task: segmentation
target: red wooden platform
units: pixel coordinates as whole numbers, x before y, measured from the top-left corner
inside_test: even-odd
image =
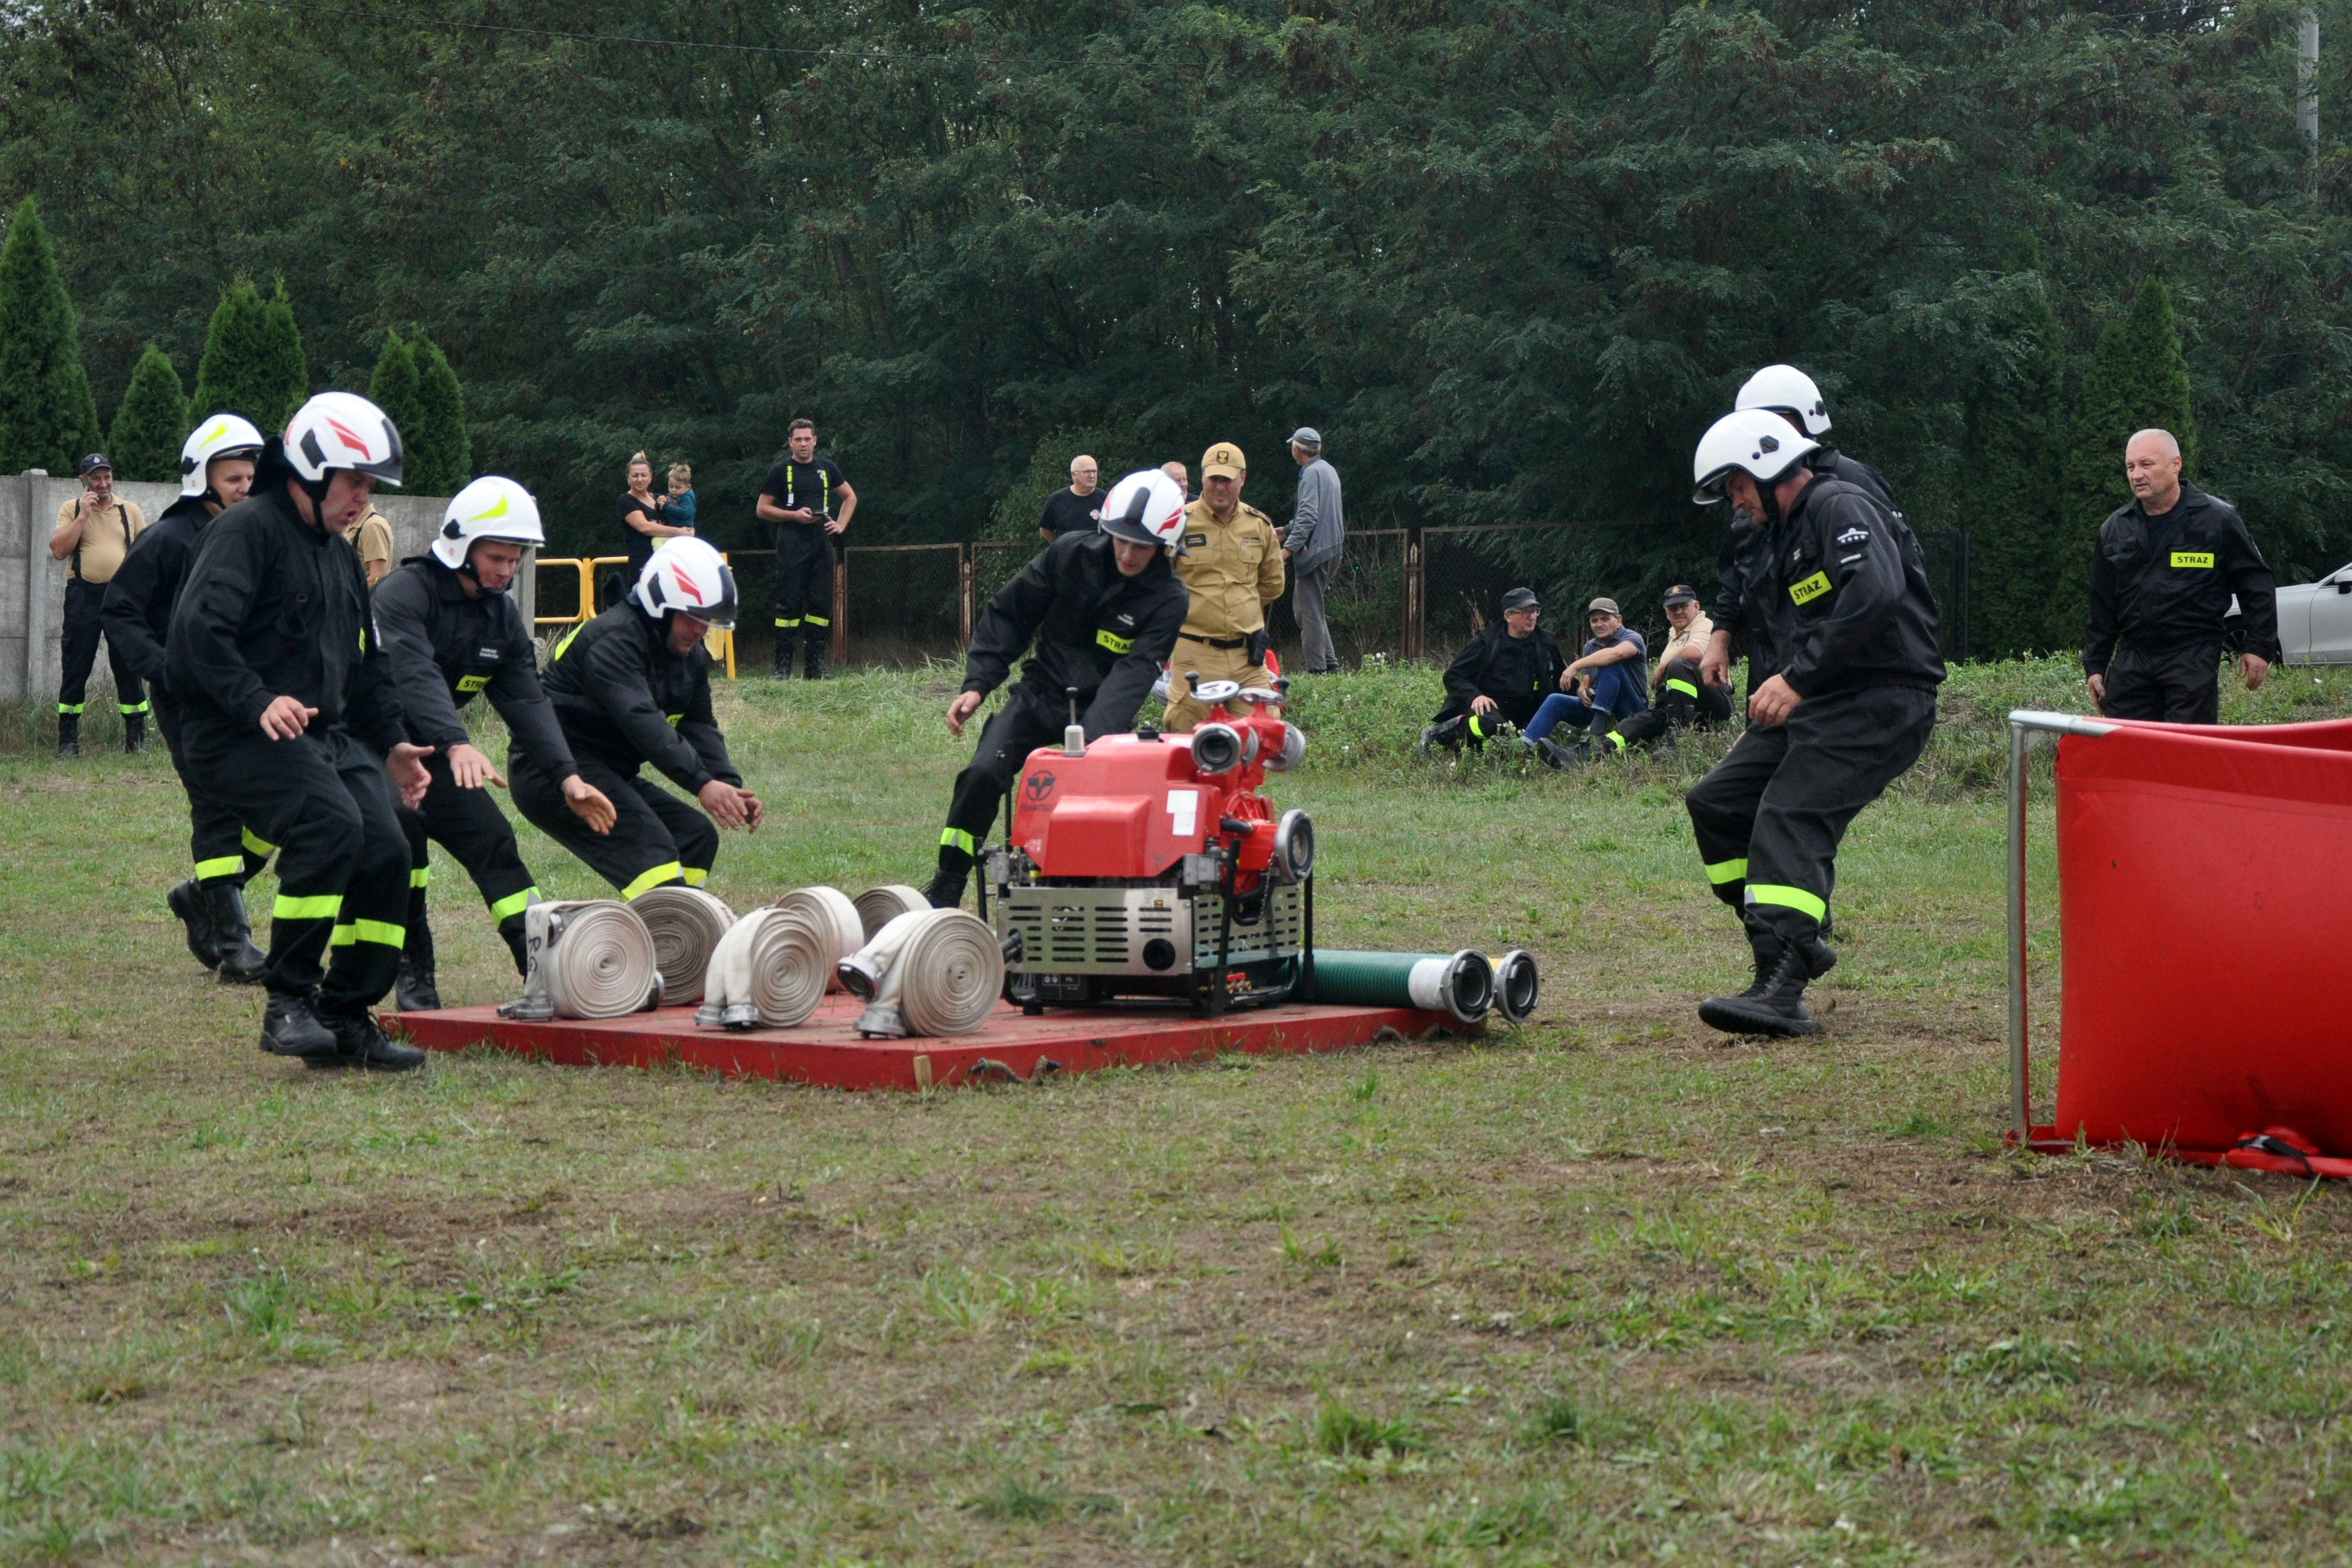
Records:
[[[1302,1005],[1239,1010],[1213,1020],[1166,1009],[1052,1009],[1034,1019],[1005,1004],[980,1033],[950,1039],[865,1040],[852,1027],[862,1005],[844,994],[827,996],[815,1019],[798,1029],[732,1031],[696,1027],[691,1008],[674,1008],[613,1019],[509,1021],[487,1006],[383,1017],[385,1023],[422,1048],[455,1051],[480,1044],[565,1065],[688,1065],[729,1076],[758,1076],[845,1089],[916,1090],[931,1087],[1179,1061],[1232,1051],[1257,1053],[1320,1051],[1366,1045],[1386,1032],[1414,1039],[1435,1028],[1460,1029],[1446,1014],[1409,1009]]]

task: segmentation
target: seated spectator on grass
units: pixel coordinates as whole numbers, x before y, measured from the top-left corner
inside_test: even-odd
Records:
[[[667,473],[667,494],[663,505],[661,520],[689,530],[695,527],[698,504],[692,483],[692,473],[689,464],[677,462],[671,465]]]
[[[1507,591],[1500,600],[1501,621],[1481,629],[1458,653],[1445,672],[1446,703],[1421,736],[1418,749],[1424,755],[1435,745],[1457,752],[1464,744],[1480,747],[1485,741],[1527,727],[1549,700],[1557,702],[1566,664],[1553,637],[1538,627],[1540,605],[1533,591],[1518,586]]]
[[[1590,635],[1576,660],[1567,665],[1559,681],[1560,691],[1547,697],[1524,727],[1526,739],[1549,765],[1562,766],[1571,758],[1547,737],[1561,723],[1599,735],[1609,730],[1613,723],[1649,708],[1646,643],[1640,633],[1624,627],[1616,601],[1601,596],[1591,601],[1586,612]]]
[[[1655,703],[1643,711],[1618,719],[1612,727],[1596,725],[1584,742],[1564,756],[1547,755],[1545,760],[1558,766],[1569,760],[1590,759],[1655,742],[1671,747],[1675,731],[1694,725],[1709,726],[1728,719],[1732,705],[1728,687],[1704,683],[1699,665],[1714,631],[1710,619],[1700,610],[1695,589],[1679,583],[1666,590],[1664,607],[1672,632],[1649,678]]]

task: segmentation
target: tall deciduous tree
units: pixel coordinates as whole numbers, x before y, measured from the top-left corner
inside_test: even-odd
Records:
[[[457,377],[440,348],[420,332],[412,342],[417,375],[417,434],[404,487],[416,494],[451,496],[472,478],[472,457],[463,391]]]
[[[151,342],[136,364],[108,436],[107,448],[118,477],[137,481],[178,482],[178,458],[187,433],[186,401],[179,376],[169,357]]]
[[[1969,480],[1962,519],[1969,528],[1972,553],[1970,653],[1973,657],[2011,657],[2049,643],[2047,601],[2063,549],[2061,485],[2064,441],[2064,365],[2061,329],[2051,307],[2041,246],[2029,235],[2012,255],[2006,289],[1994,317],[1994,329],[2009,346],[2009,356],[1988,366],[1971,390],[1967,413]]]
[[[35,466],[55,474],[71,474],[79,457],[99,446],[99,416],[80,357],[76,318],[49,236],[29,195],[16,208],[0,248],[0,474],[15,474]]]

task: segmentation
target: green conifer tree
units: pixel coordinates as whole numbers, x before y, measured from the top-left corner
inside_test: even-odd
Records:
[[[151,342],[138,361],[107,439],[106,448],[118,477],[133,481],[178,482],[178,455],[187,433],[186,404],[180,378],[169,357]]]
[[[272,422],[264,430],[279,430],[311,393],[307,359],[292,307],[281,277],[278,279],[271,298],[264,303],[263,361],[265,387],[274,397]]]
[[[414,438],[403,425],[404,441],[413,441],[404,489],[415,495],[451,496],[472,478],[472,459],[461,384],[445,355],[433,341],[420,333],[412,340],[418,381],[418,416]]]
[[[0,247],[0,474],[13,475],[36,466],[55,474],[71,474],[79,457],[100,446],[100,424],[94,400],[80,360],[76,316],[56,262],[54,248],[29,195],[16,210]]]
[[[277,399],[265,385],[266,308],[251,281],[239,278],[224,290],[211,319],[190,405],[198,418],[223,412],[236,413],[251,420],[265,436],[275,436],[283,430],[284,415],[272,419]]]
[[[2028,235],[2012,256],[2009,272],[2022,284],[1996,324],[1996,331],[2021,351],[2013,364],[1986,377],[1973,389],[1967,408],[1970,465],[1975,474],[1969,526],[1971,554],[1969,652],[1976,658],[2007,658],[2041,648],[2047,641],[2047,599],[2059,562],[2064,368],[2060,329],[2050,304],[2039,243]]]
[[[367,397],[386,413],[400,434],[404,448],[404,489],[415,490],[416,443],[421,422],[418,399],[419,382],[416,361],[412,343],[389,329],[369,383]]]
[[[2077,398],[2064,460],[2059,565],[2043,633],[2053,648],[2080,647],[2088,612],[2088,568],[2099,528],[2108,515],[2132,499],[2124,477],[2124,448],[2130,435],[2142,428],[2163,428],[2175,434],[2184,454],[2184,473],[2194,470],[2195,435],[2189,375],[2168,291],[2159,279],[2145,279],[2126,312],[2106,321]]]

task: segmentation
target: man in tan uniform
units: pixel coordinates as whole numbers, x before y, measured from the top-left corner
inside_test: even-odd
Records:
[[[1246,475],[1244,455],[1231,443],[1218,443],[1203,455],[1202,498],[1186,507],[1182,552],[1175,560],[1176,570],[1191,594],[1190,610],[1169,662],[1169,701],[1163,728],[1186,733],[1210,716],[1210,708],[1190,697],[1190,675],[1197,673],[1202,683],[1229,678],[1245,686],[1272,684],[1264,664],[1266,648],[1265,607],[1282,595],[1286,580],[1280,537],[1269,517],[1239,500]],[[1224,706],[1236,716],[1248,710],[1234,701]]]
[[[392,570],[395,551],[392,532],[387,519],[371,505],[350,533],[362,563],[366,582],[371,590]]]
[[[60,506],[48,546],[52,558],[68,562],[62,631],[62,677],[58,706],[59,758],[79,756],[79,729],[88,682],[101,637],[100,612],[106,589],[146,521],[136,504],[113,493],[110,464],[103,455],[92,453],[78,465],[83,491]],[[144,750],[146,719],[150,707],[142,681],[110,640],[109,653],[125,730],[125,750],[134,752]]]

